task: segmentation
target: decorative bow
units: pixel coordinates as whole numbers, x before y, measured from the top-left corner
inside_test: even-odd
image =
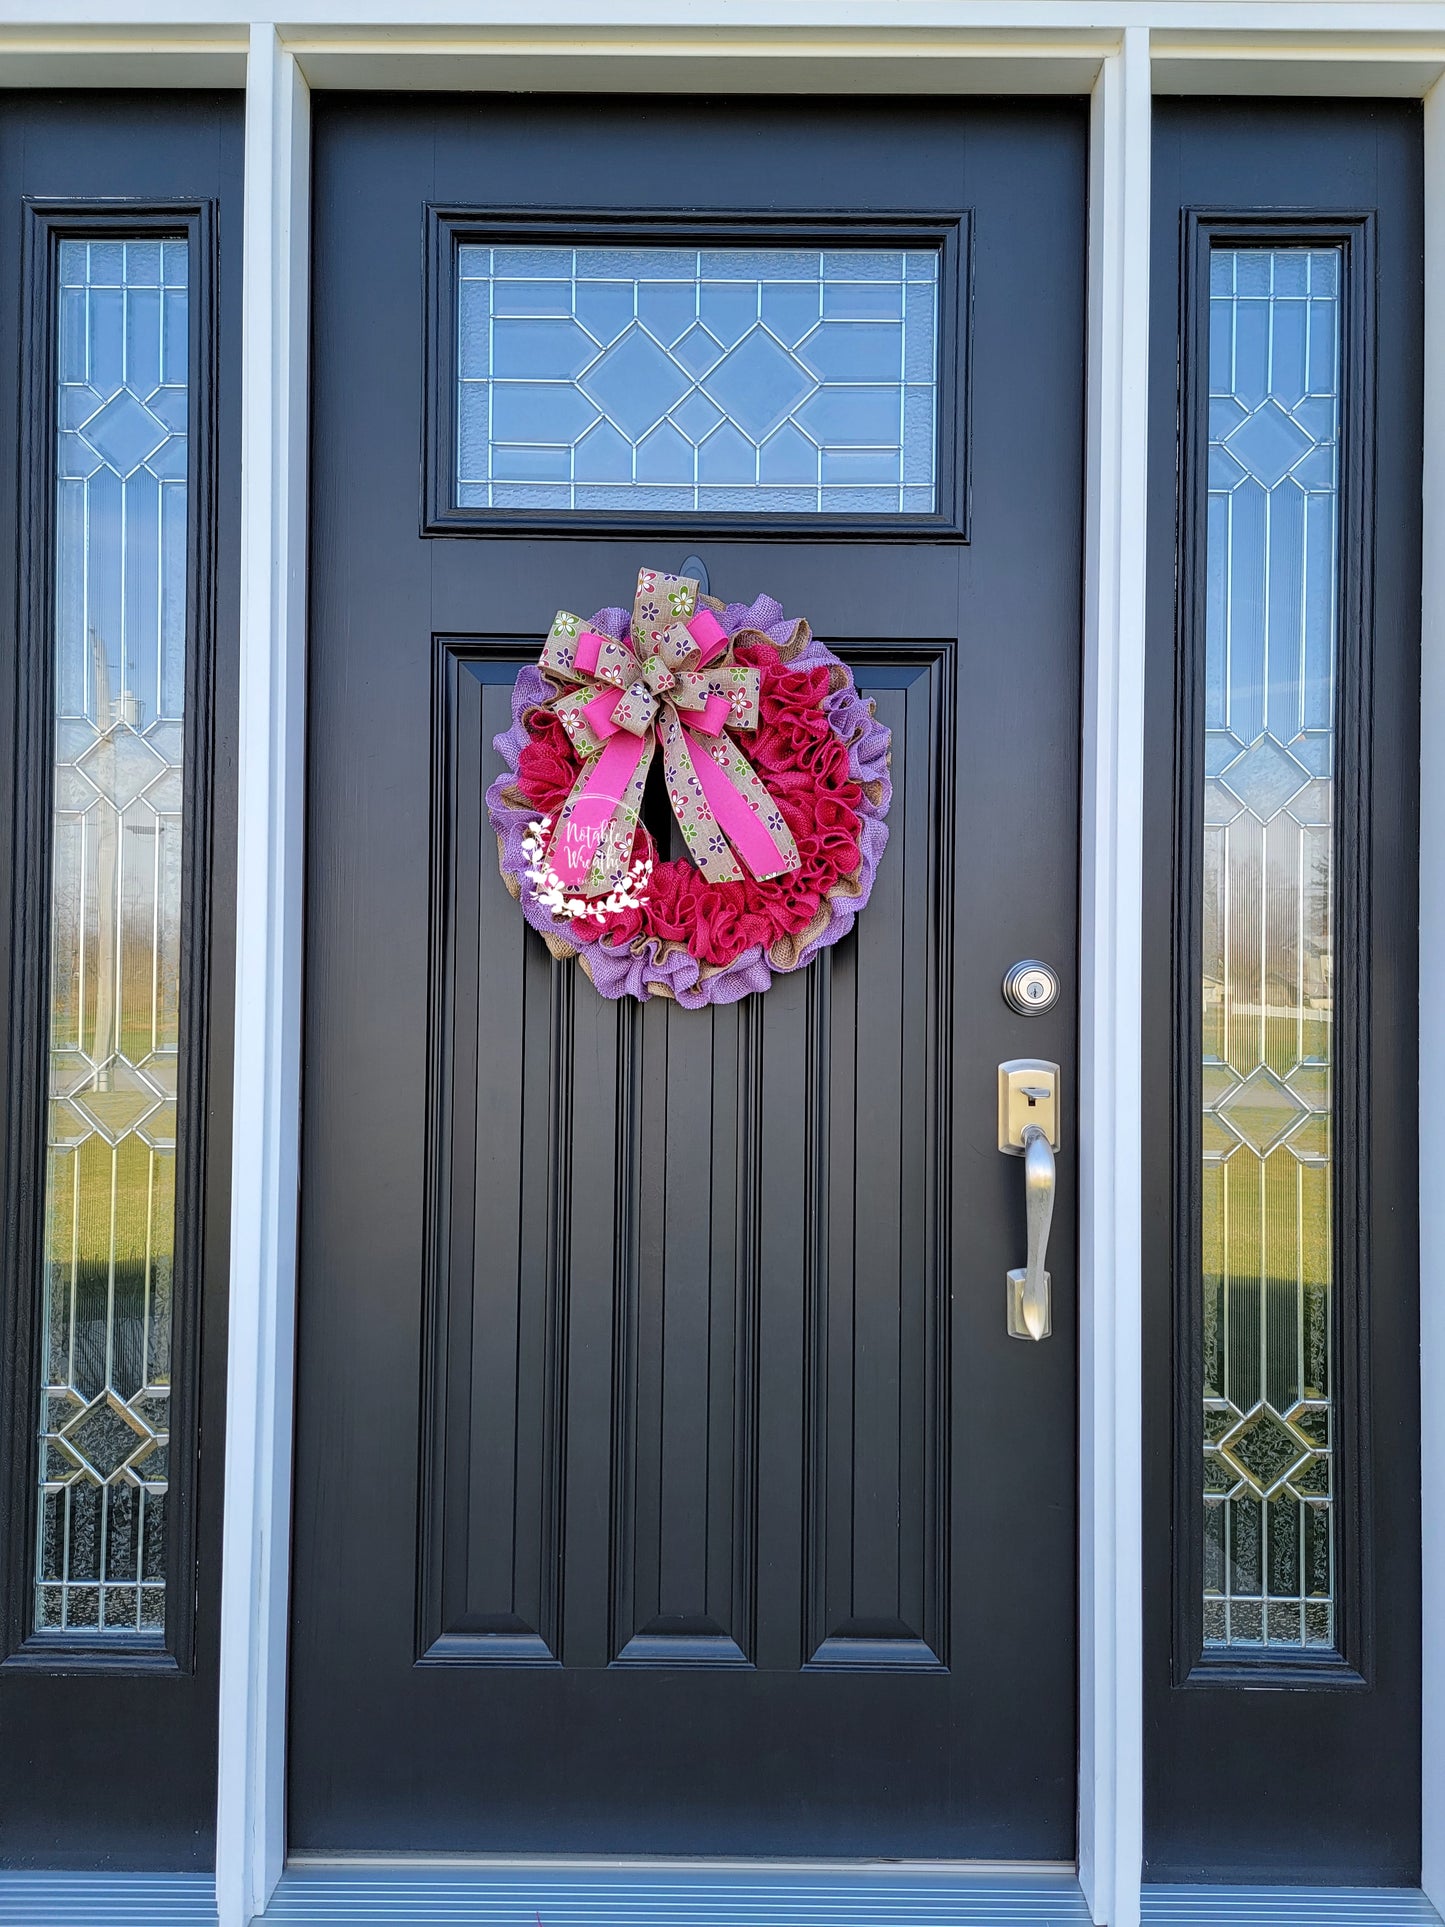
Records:
[[[588,897],[611,891],[628,869],[652,754],[660,744],[669,799],[697,868],[710,882],[734,881],[743,875],[738,858],[758,881],[799,869],[797,847],[777,805],[727,731],[755,731],[759,718],[759,669],[731,661],[731,641],[711,610],[698,607],[696,581],[645,569],[639,573],[630,645],[589,630],[577,616],[559,611],[543,649],[540,665],[554,681],[576,684],[549,703],[583,760],[581,772],[557,818],[545,859],[566,887]]]

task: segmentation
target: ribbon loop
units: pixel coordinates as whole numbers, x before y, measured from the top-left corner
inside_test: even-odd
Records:
[[[658,712],[659,705],[656,697],[646,681],[639,679],[623,695],[612,709],[611,720],[614,725],[642,736],[650,729]]]
[[[594,897],[615,889],[629,869],[651,755],[660,746],[670,802],[698,870],[711,882],[741,879],[740,859],[758,881],[798,870],[799,854],[781,812],[729,731],[753,732],[760,717],[761,675],[755,666],[730,661],[731,640],[712,610],[698,607],[696,581],[643,568],[639,573],[628,643],[589,629],[579,616],[559,610],[542,650],[541,667],[555,683],[568,684],[550,703],[584,765],[559,813],[546,858],[566,887]]]

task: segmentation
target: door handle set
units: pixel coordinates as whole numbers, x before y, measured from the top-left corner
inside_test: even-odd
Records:
[[[1056,1185],[1055,1153],[1058,1147],[1059,1065],[1044,1060],[1016,1059],[999,1064],[998,1147],[1002,1153],[1023,1158],[1027,1233],[1026,1264],[1007,1272],[1007,1329],[1010,1337],[1037,1342],[1051,1335],[1051,1278],[1045,1267]]]

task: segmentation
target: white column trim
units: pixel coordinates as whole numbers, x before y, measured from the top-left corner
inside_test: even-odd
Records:
[[[1089,230],[1088,482],[1086,511],[1080,981],[1080,1652],[1079,1869],[1093,1919],[1110,1927],[1138,1927],[1142,1854],[1141,1341],[1141,1035],[1145,574],[1151,99],[1149,30],[1130,27],[1104,65],[1093,94]]]
[[[1445,1603],[1445,1518],[1440,1507],[1445,1481],[1445,1225],[1445,1122],[1435,1097],[1433,1072],[1445,1059],[1445,1000],[1440,993],[1445,967],[1445,762],[1439,750],[1445,731],[1445,549],[1440,541],[1445,508],[1445,81],[1437,82],[1424,101],[1425,311],[1424,318],[1423,527],[1420,846],[1420,1249],[1422,1416],[1421,1436],[1423,1631],[1422,1728],[1422,1887],[1435,1908],[1445,1915]]]
[[[309,122],[307,85],[269,23],[251,27],[247,73],[242,350],[242,489],[235,1073],[225,1504],[222,1580],[216,1884],[220,1927],[245,1927],[263,1909],[282,1870],[285,1848],[285,1757],[299,1125],[303,889]]]

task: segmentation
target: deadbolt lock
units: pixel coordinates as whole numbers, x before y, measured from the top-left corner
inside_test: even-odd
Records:
[[[1027,1016],[1042,1015],[1054,1007],[1060,995],[1060,980],[1057,972],[1049,965],[1038,959],[1024,959],[1014,964],[1005,975],[1001,986],[1004,1000],[1017,1013]]]

